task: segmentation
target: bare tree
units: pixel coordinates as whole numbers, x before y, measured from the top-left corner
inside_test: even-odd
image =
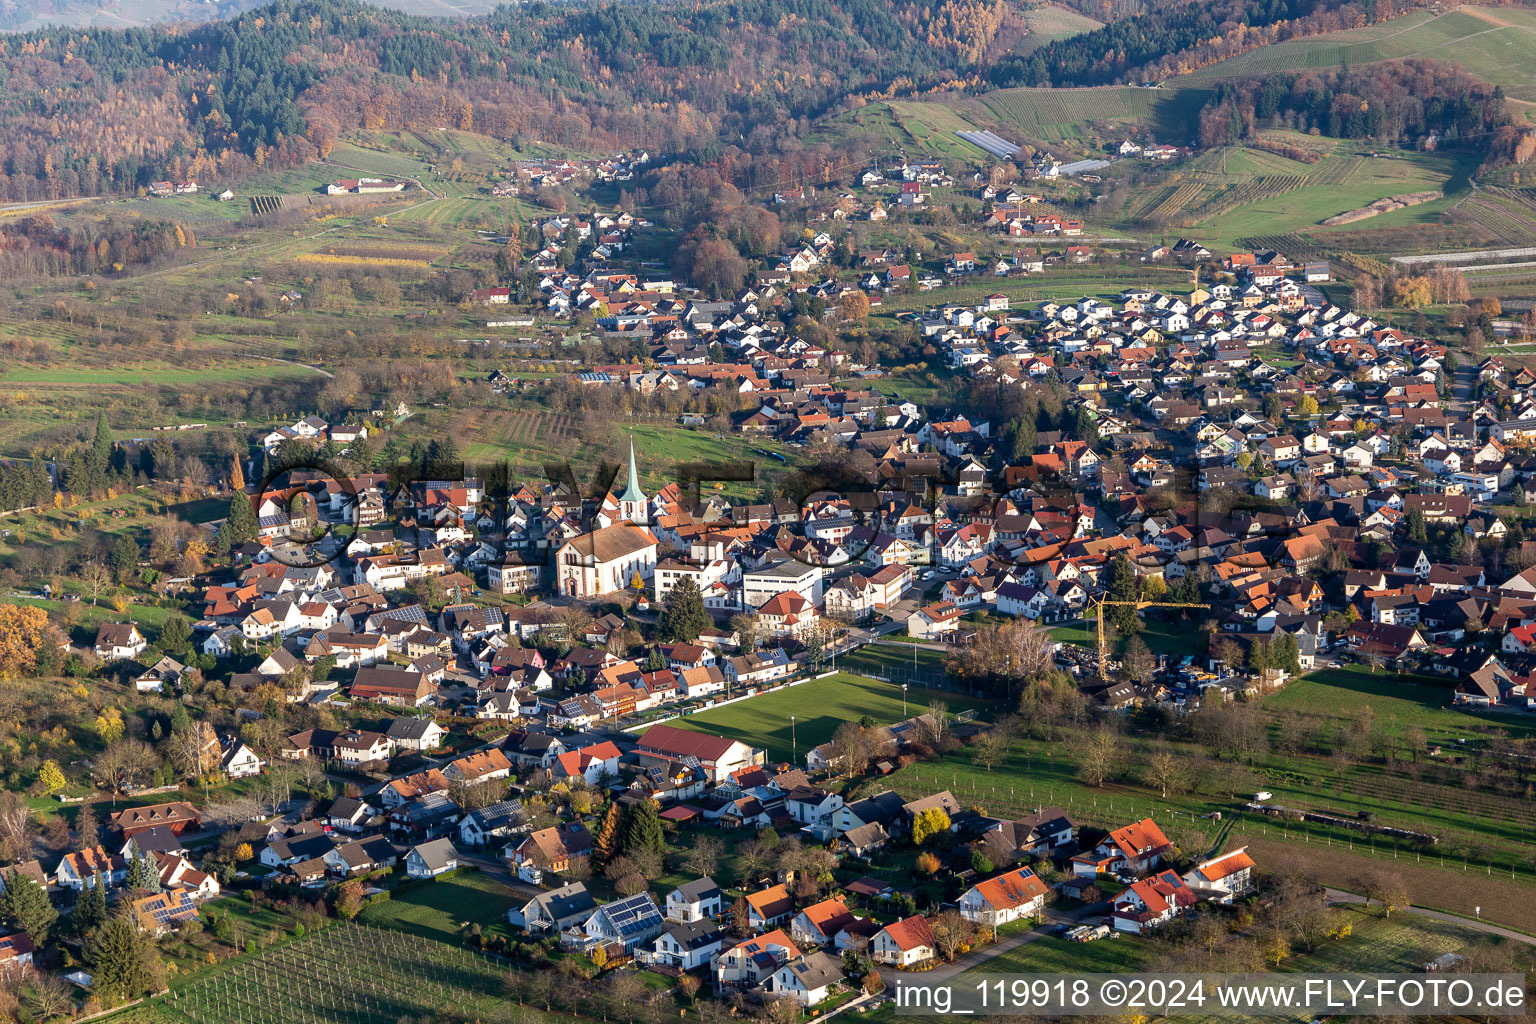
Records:
[[[1003,727],[997,726],[979,735],[972,744],[973,759],[990,773],[995,765],[1005,760],[1012,746],[1012,735]]]
[[[166,742],[172,762],[183,775],[199,778],[205,778],[220,770],[222,759],[222,751],[216,732],[207,721],[194,721],[186,728],[174,731]]]
[[[0,859],[12,862],[28,859],[31,855],[31,849],[34,832],[31,811],[20,794],[12,791],[0,792]]]
[[[1085,782],[1095,786],[1101,786],[1120,771],[1123,763],[1124,751],[1119,736],[1107,729],[1102,728],[1091,734],[1084,747],[1079,763],[1079,772]]]
[[[248,821],[254,820],[260,815],[261,809],[260,803],[255,798],[248,796],[234,797],[206,806],[203,815],[205,821],[215,826],[236,828]]]
[[[931,929],[937,950],[945,961],[953,961],[960,947],[968,943],[974,935],[974,926],[957,909],[951,908],[942,911],[932,920]]]
[[[79,568],[78,575],[80,581],[91,595],[92,605],[96,605],[101,592],[112,585],[114,578],[110,568],[98,561],[90,561]]]
[[[1162,798],[1167,799],[1170,790],[1181,790],[1188,784],[1188,774],[1181,759],[1171,752],[1164,751],[1153,755],[1144,772],[1144,779],[1148,785],[1158,789]]]
[[[315,795],[316,788],[328,782],[323,761],[309,755],[296,763],[296,772],[299,782],[311,796]]]
[[[859,775],[867,768],[875,753],[876,740],[871,730],[865,728],[857,722],[845,721],[838,725],[830,741],[831,762],[841,774]]]
[[[146,780],[160,764],[159,758],[147,744],[136,740],[120,740],[111,745],[96,758],[93,767],[93,778],[115,794],[125,792],[127,788]]]
[[[46,1021],[65,1017],[71,1014],[75,1007],[73,995],[69,985],[56,975],[34,971],[22,991],[25,1004],[38,1021]]]
[[[690,871],[701,876],[712,875],[717,869],[723,845],[719,839],[707,836],[702,836],[695,840],[683,865]]]
[[[1156,665],[1155,658],[1145,642],[1138,636],[1132,636],[1127,643],[1122,662],[1126,675],[1131,679],[1139,683],[1144,683],[1150,680],[1155,672]]]

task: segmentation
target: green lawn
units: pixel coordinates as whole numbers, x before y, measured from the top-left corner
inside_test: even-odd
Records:
[[[969,973],[1129,973],[1145,970],[1156,954],[1155,948],[1149,943],[1129,937],[1081,943],[1048,935],[1024,944],[1008,952],[984,961]]]
[[[1410,726],[1419,726],[1430,740],[1450,743],[1495,729],[1505,730],[1513,737],[1536,735],[1536,723],[1523,715],[1472,712],[1452,707],[1451,681],[1427,676],[1396,675],[1385,670],[1373,673],[1363,666],[1353,665],[1338,669],[1322,669],[1297,679],[1264,701],[1264,708],[1274,711],[1295,711],[1338,719],[1350,719],[1368,706],[1376,721],[1395,733]]]
[[[732,705],[691,715],[669,724],[698,731],[722,735],[764,748],[770,759],[787,761],[830,739],[838,725],[867,715],[883,726],[903,720],[903,694],[899,685],[860,676],[840,673],[823,679],[775,691]],[[905,717],[926,711],[931,701],[944,701],[951,713],[968,709],[990,707],[991,702],[950,693],[913,687],[906,694]],[[791,714],[796,717],[792,731]]]
[[[478,923],[487,931],[497,924],[504,924],[507,910],[522,900],[497,880],[475,871],[462,870],[431,881],[404,885],[395,891],[392,899],[366,907],[360,917],[363,922],[403,931],[451,943],[458,943],[461,930],[470,923]]]

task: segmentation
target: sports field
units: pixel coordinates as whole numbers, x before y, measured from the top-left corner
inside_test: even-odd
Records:
[[[838,725],[868,715],[879,725],[889,725],[927,710],[931,701],[943,701],[951,713],[989,707],[991,703],[946,692],[913,687],[906,692],[905,713],[901,686],[866,677],[839,673],[826,678],[775,691],[731,705],[686,716],[669,724],[698,731],[721,735],[763,748],[771,760],[789,761],[793,757],[802,758],[808,750],[829,740]],[[797,716],[792,726],[791,715]]]

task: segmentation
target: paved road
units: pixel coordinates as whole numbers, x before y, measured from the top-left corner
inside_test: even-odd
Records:
[[[1474,398],[1478,375],[1477,367],[1473,364],[1459,364],[1453,374],[1450,388],[1452,400],[1462,409],[1469,408]]]
[[[1410,906],[1408,911],[1421,916],[1450,923],[1476,931],[1498,936],[1529,945],[1536,946],[1536,937],[1483,921],[1464,918],[1460,916],[1418,906]],[[1331,904],[1366,904],[1366,899],[1362,895],[1329,888],[1325,890],[1325,897]]]

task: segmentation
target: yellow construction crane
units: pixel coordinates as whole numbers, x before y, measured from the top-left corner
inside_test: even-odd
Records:
[[[1097,644],[1099,676],[1102,678],[1107,676],[1107,648],[1105,630],[1105,607],[1122,606],[1133,607],[1138,611],[1151,607],[1192,609],[1196,608],[1209,610],[1210,605],[1206,603],[1185,603],[1141,600],[1135,601],[1121,601],[1101,600],[1095,605],[1098,609],[1097,620]]]

